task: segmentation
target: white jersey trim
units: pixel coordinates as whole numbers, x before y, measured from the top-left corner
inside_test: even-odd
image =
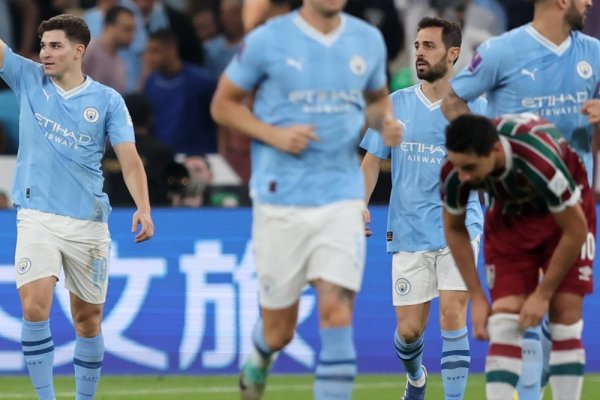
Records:
[[[526,31],[537,41],[543,46],[560,56],[570,47],[572,41],[570,36],[564,41],[560,45],[556,45],[540,33],[531,25],[526,27]]]
[[[316,41],[328,47],[334,44],[341,36],[344,31],[346,23],[346,18],[344,14],[340,14],[340,23],[338,27],[333,31],[327,34],[324,34],[315,28],[303,19],[299,13],[296,13],[293,19],[294,24],[305,34]]]
[[[431,111],[441,107],[441,102],[442,104],[443,99],[441,99],[435,102],[431,102],[423,92],[422,89],[421,85],[419,85],[415,87],[415,92],[417,96],[424,105]]]
[[[50,78],[50,80],[60,96],[66,99],[70,98],[84,91],[91,83],[91,79],[87,76],[85,76],[85,81],[80,85],[70,90],[66,91],[59,86]]]

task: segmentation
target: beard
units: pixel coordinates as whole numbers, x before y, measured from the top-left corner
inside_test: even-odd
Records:
[[[567,11],[564,18],[565,22],[570,26],[572,30],[582,30],[584,27],[585,13],[578,12],[573,2],[570,7]]]
[[[437,63],[432,66],[430,64],[429,69],[421,72],[417,67],[417,77],[422,80],[432,83],[440,79],[446,75],[448,71],[448,68],[446,62],[446,54]]]

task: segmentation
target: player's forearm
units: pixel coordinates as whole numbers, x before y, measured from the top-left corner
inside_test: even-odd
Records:
[[[455,261],[457,267],[464,281],[471,298],[483,295],[484,293],[477,272],[474,255],[472,249],[469,235],[463,219],[461,224],[458,222],[459,218],[444,211],[444,230],[448,246]]]
[[[380,169],[380,164],[381,160],[377,157],[369,153],[366,153],[361,164],[361,169],[363,173],[364,177],[365,191],[365,204],[368,204],[371,196],[375,187],[377,182]]]
[[[141,160],[138,156],[137,159],[121,162],[123,177],[129,192],[131,195],[135,203],[137,208],[140,212],[149,213],[151,208],[149,200],[149,194],[146,174]]]
[[[441,109],[448,121],[452,121],[461,115],[472,113],[465,101],[459,97],[452,91],[448,96],[444,98],[441,105]]]
[[[216,123],[222,126],[241,133],[255,139],[268,143],[273,136],[272,134],[274,127],[265,123],[258,119],[246,105],[234,101],[217,99],[212,101],[211,108],[211,114]]]
[[[388,120],[394,120],[395,118],[393,114],[391,101],[388,95],[386,94],[369,103],[366,110],[366,118],[368,127],[369,127],[378,131],[381,132],[385,121]]]

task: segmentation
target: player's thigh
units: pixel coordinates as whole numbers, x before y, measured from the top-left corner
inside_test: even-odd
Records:
[[[448,247],[445,247],[437,254],[435,271],[437,279],[437,289],[440,291],[465,291],[467,290],[466,286],[454,259]],[[475,267],[477,264],[480,238],[477,237],[471,241],[471,245],[475,262]]]
[[[550,302],[549,313],[550,323],[555,324],[572,325],[582,319],[582,310],[584,297],[581,295],[576,293],[560,292],[555,292]]]
[[[69,227],[68,231],[65,229],[61,250],[63,254],[63,263],[65,275],[65,286],[68,290],[86,303],[95,304],[103,304],[106,299],[110,266],[110,246],[111,242],[107,224],[102,222],[86,221],[69,218],[65,223]],[[77,231],[76,235],[70,234]]]
[[[16,281],[17,289],[29,283],[43,278],[52,277],[58,278],[60,270],[62,264],[62,260],[58,242],[52,230],[51,215],[32,210],[25,209],[19,211],[17,215],[17,239],[15,253],[15,263]]]
[[[430,251],[422,252],[399,252],[394,254],[392,258],[392,297],[394,306],[406,306],[426,303],[438,296],[437,285],[437,281],[435,271],[435,260],[437,251]]]
[[[307,268],[307,276],[310,281],[322,280],[355,292],[359,292],[362,282],[365,260],[366,246],[362,213],[364,209],[364,202],[360,200],[339,202],[319,208],[313,216],[312,224],[319,226],[316,233],[310,240],[310,251]]]
[[[295,207],[264,205],[256,204],[253,210],[253,245],[256,269],[259,282],[259,302],[262,307],[275,310],[287,308],[296,302],[299,298],[303,289],[308,283],[305,267],[308,256],[311,250],[310,245],[311,232],[306,211]]]

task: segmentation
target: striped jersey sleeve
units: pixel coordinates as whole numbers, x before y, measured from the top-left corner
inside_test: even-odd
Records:
[[[508,138],[511,145],[514,168],[543,198],[551,212],[559,212],[579,201],[581,194],[579,186],[572,174],[567,163],[579,162],[578,157],[561,136],[559,131],[551,124],[546,121],[538,119],[503,118],[495,121],[499,134]]]
[[[470,185],[460,182],[458,172],[450,161],[446,160],[441,169],[441,176],[440,193],[443,206],[450,214],[457,215],[461,215],[465,214],[471,189]]]

